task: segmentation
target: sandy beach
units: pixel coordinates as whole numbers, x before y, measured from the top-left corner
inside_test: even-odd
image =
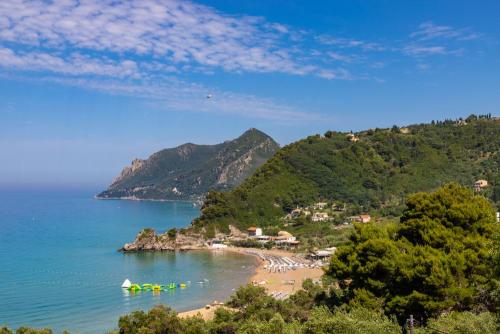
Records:
[[[302,288],[302,282],[307,279],[311,279],[315,280],[320,278],[323,274],[323,269],[319,268],[297,268],[293,270],[289,270],[278,272],[273,272],[266,268],[267,261],[263,260],[258,254],[269,255],[283,257],[296,257],[295,253],[287,251],[274,249],[270,250],[259,250],[251,248],[243,248],[229,247],[222,250],[217,250],[218,252],[222,251],[237,252],[241,254],[254,255],[258,259],[259,264],[255,271],[254,275],[249,278],[248,283],[252,283],[263,287],[271,295],[278,295],[284,296],[292,294]],[[221,305],[209,305],[211,306],[179,313],[179,317],[186,317],[200,315],[207,320],[213,318],[215,311],[218,307],[226,307]]]

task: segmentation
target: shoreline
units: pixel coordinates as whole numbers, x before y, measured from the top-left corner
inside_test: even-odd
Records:
[[[98,195],[94,195],[92,199],[101,200],[112,200],[121,201],[119,200],[128,201],[132,201],[157,202],[182,202],[196,204],[197,200],[181,199],[145,199],[134,197],[99,197]]]
[[[223,252],[227,251],[244,255],[249,255],[253,256],[258,260],[258,264],[253,273],[248,279],[247,284],[253,284],[263,287],[269,295],[273,295],[277,298],[286,298],[290,295],[302,289],[302,282],[306,279],[311,279],[313,280],[320,279],[324,272],[323,268],[297,268],[293,270],[289,270],[280,272],[271,272],[266,266],[266,261],[259,254],[282,257],[296,257],[295,253],[278,249],[266,250],[251,248],[228,247],[223,249],[206,249],[210,251]],[[180,312],[179,311],[178,316],[183,318],[187,317],[200,316],[205,320],[209,320],[213,319],[216,309],[221,307],[228,308],[222,303],[214,302],[201,308]]]

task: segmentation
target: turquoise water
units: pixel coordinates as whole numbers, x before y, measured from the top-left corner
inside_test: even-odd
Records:
[[[152,227],[159,231],[165,231],[172,227],[184,227],[198,214],[198,209],[186,202],[151,202],[95,200],[91,191],[17,191],[0,192],[0,326],[6,325],[14,329],[22,325],[53,328],[56,333],[66,329],[73,333],[104,333],[115,328],[120,315],[139,309],[148,309],[160,303],[166,304],[179,311],[200,307],[214,300],[223,300],[228,297],[233,289],[246,282],[256,265],[255,259],[240,254],[207,252],[122,254],[116,251],[124,242],[132,241],[139,230],[145,227]],[[154,295],[150,292],[132,295],[120,288],[124,278],[143,283],[162,283],[188,281],[193,282],[188,288]],[[209,282],[204,284],[195,283],[205,279]]]

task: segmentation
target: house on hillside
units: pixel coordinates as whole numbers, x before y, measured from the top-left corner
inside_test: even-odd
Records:
[[[320,250],[316,251],[310,254],[309,257],[315,260],[322,260],[330,258],[336,251],[338,249],[335,247],[329,247],[331,248],[327,248]]]
[[[328,203],[324,202],[318,202],[316,203],[311,207],[316,210],[321,210],[327,207],[328,205]]]
[[[410,133],[410,129],[406,127],[402,127],[401,129],[400,127],[400,133],[404,134],[408,134]]]
[[[488,181],[486,180],[480,179],[482,180],[477,180],[474,184],[474,189],[477,193],[488,186]]]
[[[268,243],[271,239],[271,237],[266,235],[259,235],[261,236],[256,236],[257,241],[263,244]]]
[[[366,214],[361,215],[348,217],[349,220],[353,222],[367,223],[371,221],[371,216]]]
[[[300,242],[296,240],[296,237],[295,237],[290,233],[286,231],[278,231],[278,236],[274,238],[274,243],[275,241],[276,246],[281,247],[292,248],[296,248],[299,244]]]
[[[315,212],[312,216],[311,220],[314,222],[321,222],[329,220],[329,217],[327,213],[321,212]]]
[[[263,236],[262,235],[262,229],[257,227],[249,227],[247,230],[248,236],[253,237]]]
[[[346,134],[348,135],[346,136],[348,140],[352,142],[356,142],[359,141],[359,137],[358,137],[352,133],[348,133],[350,134]]]
[[[298,218],[302,213],[302,209],[298,208],[297,208],[293,210],[292,210],[290,214],[291,218]]]

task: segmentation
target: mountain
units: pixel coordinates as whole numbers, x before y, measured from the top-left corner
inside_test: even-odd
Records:
[[[250,129],[237,138],[217,145],[198,145],[190,143],[184,144],[175,148],[165,149],[155,153],[145,160],[135,159],[130,166],[124,168],[120,175],[115,179],[108,189],[96,196],[99,198],[147,199],[162,200],[169,200],[192,199],[203,195],[210,190],[217,190],[222,191],[233,188],[238,185],[276,152],[280,147],[271,137],[256,129]]]
[[[228,231],[229,224],[241,229],[253,225],[264,226],[283,226],[282,217],[298,206],[308,206],[320,200],[333,201],[346,204],[351,214],[366,212],[374,212],[384,216],[400,214],[406,196],[417,191],[429,191],[449,182],[457,182],[472,188],[475,180],[486,179],[490,184],[480,193],[500,204],[500,119],[489,116],[471,116],[465,120],[437,122],[409,126],[404,128],[373,129],[356,133],[348,133],[328,131],[324,136],[315,135],[285,146],[233,191],[224,193],[212,192],[207,195],[201,216],[193,222],[194,227],[215,227],[220,231]],[[328,231],[329,225],[315,223],[325,227]],[[305,223],[304,228],[313,224]]]

